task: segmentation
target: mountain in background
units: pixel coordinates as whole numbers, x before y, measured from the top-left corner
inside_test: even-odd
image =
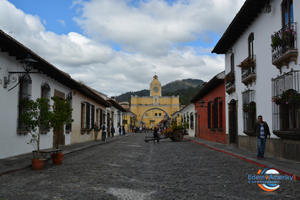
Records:
[[[162,87],[162,96],[170,96],[174,95],[175,96],[179,95],[180,97],[180,104],[183,105],[187,105],[196,92],[200,90],[204,82],[205,81],[203,81],[199,79],[182,79],[184,80],[179,80],[173,81],[163,86]],[[143,96],[150,96],[150,90],[145,89],[140,91],[132,92],[127,92],[120,95],[115,98],[119,102],[127,101],[130,102],[131,95],[136,95],[140,97]]]

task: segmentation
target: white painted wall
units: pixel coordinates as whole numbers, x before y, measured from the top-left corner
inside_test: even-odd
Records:
[[[194,103],[191,103],[189,104],[185,107],[179,111],[181,115],[182,119],[183,119],[184,114],[185,116],[189,116],[190,118],[190,113],[193,113],[193,119],[195,115],[195,107]],[[191,124],[191,120],[189,120],[189,129],[188,127],[187,131],[189,135],[189,136],[194,137],[195,137],[195,118],[194,121],[194,125],[192,129],[190,125]]]
[[[23,67],[16,61],[15,57],[9,57],[8,53],[4,53],[0,52],[0,78],[1,82],[0,87],[0,100],[1,104],[0,109],[0,158],[4,158],[16,155],[30,152],[34,150],[33,146],[26,143],[31,139],[31,135],[28,133],[24,135],[17,134],[18,105],[18,101],[19,85],[10,91],[7,91],[11,88],[17,83],[10,83],[7,88],[3,88],[4,84],[4,76],[8,77],[9,73],[7,72],[18,71],[24,71]],[[54,96],[54,89],[64,93],[66,95],[72,90],[57,82],[46,75],[42,74],[30,74],[32,81],[32,93],[31,99],[34,100],[41,97],[41,86],[43,82],[47,81],[51,89],[50,94],[52,96]],[[41,134],[40,147],[41,149],[50,148],[53,146],[53,134],[52,130],[46,134]],[[65,134],[66,140],[66,144],[70,144],[70,135]],[[53,101],[51,99],[50,104],[53,105]]]
[[[252,83],[248,88],[255,90],[255,98],[257,110],[257,116],[262,115],[264,120],[269,124],[272,138],[278,138],[272,132],[272,104],[271,100],[272,96],[271,79],[280,75],[280,71],[272,64],[271,39],[271,34],[278,31],[282,28],[281,21],[281,4],[282,0],[271,0],[271,5],[272,9],[271,13],[260,13],[254,21],[238,39],[232,46],[234,57],[235,72],[236,82],[235,81],[236,88],[236,92],[229,95],[226,92],[226,132],[228,135],[228,126],[229,122],[228,113],[228,103],[233,99],[237,100],[238,108],[238,135],[244,135],[243,130],[242,92],[247,88],[241,81],[241,69],[236,66],[248,56],[248,37],[252,31],[254,34],[254,55],[256,55],[256,83]],[[294,1],[294,22],[300,22],[300,17],[297,11],[300,7],[300,1]],[[230,59],[231,53],[226,53],[225,58],[225,74],[230,73]],[[281,67],[283,73],[288,71],[292,68],[299,71],[300,67],[293,62],[289,62],[289,69],[285,66]],[[297,41],[297,47],[300,47],[299,38]],[[296,30],[298,37],[300,33]],[[299,54],[298,56],[298,62],[299,60]]]

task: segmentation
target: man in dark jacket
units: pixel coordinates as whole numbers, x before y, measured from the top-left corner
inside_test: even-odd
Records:
[[[258,146],[257,144],[258,149],[257,154],[257,159],[262,158],[260,159],[264,159],[264,154],[266,141],[267,135],[270,139],[270,133],[269,128],[267,123],[263,121],[263,119],[261,115],[258,116],[258,121],[254,126],[254,133],[256,134],[258,141]]]

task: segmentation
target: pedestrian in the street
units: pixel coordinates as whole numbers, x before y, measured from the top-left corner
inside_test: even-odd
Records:
[[[119,135],[121,135],[122,128],[120,124],[118,128],[119,132]]]
[[[154,139],[154,143],[155,145],[155,140],[157,140],[158,145],[159,143],[159,138],[158,134],[158,130],[155,126],[153,134]]]
[[[106,138],[107,126],[104,121],[102,127],[101,125],[102,131],[102,141],[105,141]]]
[[[115,129],[113,125],[113,123],[111,129],[112,137],[114,137]]]
[[[140,133],[142,133],[142,129],[141,125],[139,129]]]
[[[125,128],[123,124],[122,129],[123,135],[125,135]]]
[[[99,127],[96,121],[93,128],[94,130],[94,137],[95,141],[97,141],[99,129]]]
[[[258,117],[258,121],[254,126],[254,133],[256,134],[258,142],[257,145],[257,159],[262,158],[260,159],[264,159],[264,154],[266,142],[267,136],[270,138],[270,133],[268,125],[264,120],[263,122],[263,118],[260,114]]]

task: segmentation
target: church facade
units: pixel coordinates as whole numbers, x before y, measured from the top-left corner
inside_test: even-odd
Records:
[[[171,118],[172,114],[179,110],[180,106],[179,100],[179,96],[166,97],[162,97],[162,88],[157,76],[155,75],[152,82],[150,84],[150,96],[145,96],[141,97],[135,96],[131,96],[131,112],[136,113],[138,125],[147,127],[152,128],[158,124],[162,120],[167,117]]]

